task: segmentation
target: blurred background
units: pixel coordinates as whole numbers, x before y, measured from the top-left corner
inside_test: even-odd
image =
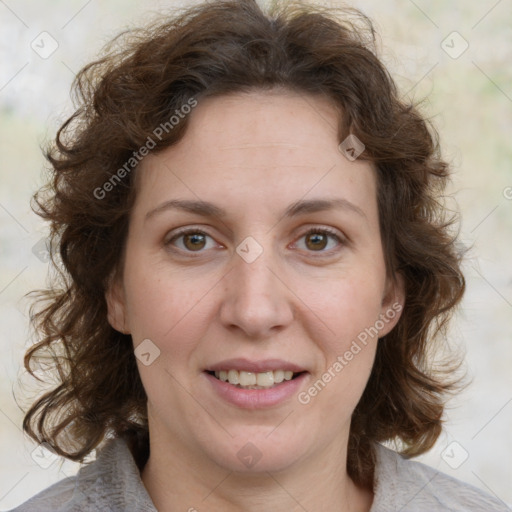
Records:
[[[465,264],[468,290],[461,309],[450,329],[450,344],[466,350],[466,366],[473,383],[447,409],[445,431],[434,448],[420,460],[488,492],[512,505],[512,264],[512,143],[512,0],[470,2],[459,0],[359,0],[348,4],[361,10],[373,20],[381,37],[381,55],[406,97],[418,100],[425,98],[421,108],[439,130],[444,154],[453,170],[450,205],[462,211],[461,243],[472,247]],[[139,25],[159,13],[163,16],[173,7],[197,2],[152,1],[150,11],[143,0],[39,0],[0,0],[0,261],[0,510],[9,510],[52,483],[75,472],[78,465],[56,459],[21,434],[22,412],[18,405],[27,405],[38,389],[22,375],[22,353],[34,340],[29,328],[27,292],[46,286],[48,267],[45,245],[46,226],[29,208],[30,197],[43,182],[44,160],[39,146],[52,138],[61,122],[73,111],[68,91],[76,71],[95,57],[102,46],[121,30]],[[322,5],[335,6],[341,3],[322,1]]]

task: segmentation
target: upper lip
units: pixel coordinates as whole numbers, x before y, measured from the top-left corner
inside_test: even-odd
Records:
[[[209,366],[204,370],[209,371],[236,370],[257,373],[261,373],[267,371],[272,371],[279,370],[290,371],[297,373],[306,371],[305,369],[293,363],[278,359],[270,359],[253,361],[243,358],[235,358],[222,361]]]

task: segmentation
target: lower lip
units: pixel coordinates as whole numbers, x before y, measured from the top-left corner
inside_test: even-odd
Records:
[[[280,383],[271,388],[265,389],[245,389],[237,387],[227,382],[222,381],[205,371],[204,374],[217,394],[226,401],[240,408],[253,409],[261,409],[281,404],[297,393],[299,388],[307,377],[308,373],[303,373],[291,380]]]

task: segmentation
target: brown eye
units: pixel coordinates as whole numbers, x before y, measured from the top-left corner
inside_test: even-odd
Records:
[[[341,246],[345,245],[345,241],[344,237],[338,234],[338,232],[328,228],[322,227],[312,228],[302,235],[297,245],[299,248],[308,252],[315,252],[327,255],[332,253],[341,248]]]
[[[175,246],[183,252],[196,252],[198,253],[211,248],[215,247],[215,243],[212,237],[206,233],[196,229],[189,229],[176,234],[165,243],[166,246]]]
[[[306,245],[309,249],[314,250],[323,250],[327,246],[328,240],[328,236],[324,233],[315,232],[317,233],[308,234],[306,237]]]
[[[192,234],[187,234],[183,236],[183,242],[185,247],[191,251],[195,251],[203,249],[206,244],[205,235],[200,233],[194,233]]]

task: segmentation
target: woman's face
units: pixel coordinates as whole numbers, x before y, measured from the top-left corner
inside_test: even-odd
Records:
[[[338,148],[336,108],[324,98],[273,91],[205,99],[192,111],[186,136],[176,145],[144,159],[137,171],[138,196],[131,215],[122,280],[108,291],[109,321],[118,330],[132,335],[140,374],[147,396],[151,441],[173,447],[191,461],[206,462],[235,471],[278,471],[318,457],[339,457],[345,454],[351,416],[369,378],[379,337],[387,334],[397,322],[403,298],[401,287],[387,281],[379,228],[374,168],[368,162],[348,160]]]

